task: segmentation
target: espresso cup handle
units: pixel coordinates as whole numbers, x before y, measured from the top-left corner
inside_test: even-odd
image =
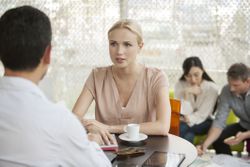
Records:
[[[123,128],[123,130],[126,134],[127,132],[127,128],[126,124]]]

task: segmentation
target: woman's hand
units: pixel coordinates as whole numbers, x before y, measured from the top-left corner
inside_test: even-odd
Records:
[[[190,122],[188,116],[184,115],[181,115],[180,117],[180,121],[187,123],[189,123]]]
[[[193,86],[186,88],[185,92],[186,90],[186,93],[190,93],[195,95],[199,95],[201,93],[201,89],[200,86],[196,85],[193,85]]]
[[[104,145],[104,141],[103,141],[101,136],[99,134],[89,133],[88,134],[88,139],[91,141],[93,141],[99,144],[100,145]]]
[[[95,120],[82,120],[82,123],[89,133],[99,134],[101,137],[104,143],[104,144],[108,145],[112,143],[113,145],[115,142],[115,140],[114,140],[112,135],[110,134],[108,128],[109,130],[109,126],[99,122]]]

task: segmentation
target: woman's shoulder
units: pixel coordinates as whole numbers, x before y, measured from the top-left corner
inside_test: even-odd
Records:
[[[111,70],[111,66],[106,66],[104,67],[97,67],[92,69],[92,72],[95,78],[101,79],[106,77],[109,72],[110,74]]]
[[[153,77],[161,76],[165,77],[166,76],[164,72],[162,72],[164,71],[160,69],[155,67],[145,67],[145,71],[148,77],[152,78]]]
[[[175,90],[181,90],[187,88],[185,87],[189,87],[189,85],[187,81],[183,80],[178,80],[175,84]]]
[[[217,93],[218,89],[218,85],[215,83],[211,81],[204,80],[202,83],[202,89],[205,89],[209,91],[216,91]]]
[[[96,73],[103,73],[108,71],[111,67],[112,66],[105,66],[103,67],[97,67],[93,68],[93,72]]]
[[[144,78],[148,83],[151,86],[155,89],[159,89],[158,88],[162,87],[166,87],[170,86],[168,84],[168,79],[165,73],[166,72],[162,72],[164,71],[158,68],[152,67],[145,67],[145,73]],[[157,91],[159,90],[155,90]]]

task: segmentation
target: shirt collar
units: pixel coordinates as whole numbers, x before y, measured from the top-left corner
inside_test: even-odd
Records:
[[[249,89],[246,95],[246,96],[250,95],[250,89]]]
[[[5,76],[4,76],[0,78],[0,89],[2,89],[22,91],[30,92],[39,96],[44,99],[46,99],[46,97],[42,91],[39,88],[36,84],[29,80],[21,77]]]
[[[242,99],[243,98],[243,99],[246,98],[249,94],[250,96],[250,88],[245,95],[245,97],[244,98],[240,95],[234,95],[237,97]]]

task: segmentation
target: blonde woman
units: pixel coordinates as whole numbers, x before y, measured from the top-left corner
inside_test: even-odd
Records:
[[[92,70],[74,107],[73,111],[79,118],[83,124],[90,133],[96,133],[100,134],[104,143],[113,142],[109,133],[124,133],[124,127],[129,123],[136,123],[140,124],[140,132],[149,135],[167,135],[169,131],[170,121],[170,116],[171,112],[168,94],[168,82],[163,72],[156,68],[150,68],[136,62],[136,59],[143,46],[142,32],[140,26],[132,20],[121,20],[117,22],[109,29],[108,34],[109,49],[110,57],[113,63],[111,66],[97,68]],[[93,100],[95,100],[95,112],[96,120],[87,120],[83,118]]]

